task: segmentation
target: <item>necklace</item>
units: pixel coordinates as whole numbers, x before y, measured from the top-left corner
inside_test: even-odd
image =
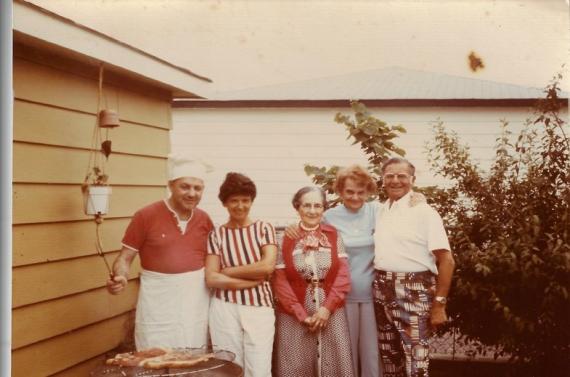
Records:
[[[299,224],[300,228],[306,231],[311,231],[315,230],[319,228],[320,224],[315,225],[317,226],[311,227],[305,226],[301,221]]]

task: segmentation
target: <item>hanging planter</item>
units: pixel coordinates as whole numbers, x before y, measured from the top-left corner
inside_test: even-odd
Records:
[[[109,138],[109,130],[119,126],[119,116],[115,110],[106,109],[102,109],[103,89],[103,63],[101,63],[99,72],[97,110],[91,145],[87,170],[82,186],[84,209],[84,214],[93,216],[96,224],[96,238],[95,247],[98,255],[102,257],[110,277],[113,278],[113,272],[105,257],[104,249],[101,242],[100,231],[100,227],[103,221],[103,216],[109,212],[110,197],[113,189],[107,184],[108,176],[105,172],[105,165],[111,153],[111,141]],[[103,131],[105,135],[103,140]]]
[[[86,175],[82,186],[84,209],[85,215],[94,215],[98,225],[102,220],[102,216],[108,214],[109,208],[110,196],[112,192],[112,188],[107,184],[108,176],[105,172],[105,165],[111,153],[111,140],[109,140],[109,130],[119,126],[119,118],[118,114],[115,110],[105,109],[101,109],[102,98],[103,94],[103,65],[101,64],[99,72],[99,80],[97,110],[97,115],[94,128],[90,156]],[[105,140],[103,140],[103,130],[105,133]]]
[[[99,216],[108,214],[110,198],[112,191],[111,186],[104,186],[88,185],[84,191],[84,211],[86,215],[94,215]]]
[[[97,218],[108,213],[109,207],[110,196],[112,192],[111,186],[107,185],[108,176],[98,166],[94,166],[91,171],[87,174],[84,182],[82,186],[84,209],[84,213],[87,215],[95,215]]]
[[[102,128],[111,128],[118,127],[119,125],[119,118],[118,113],[114,110],[108,109],[104,109],[100,111],[99,112],[99,127]]]

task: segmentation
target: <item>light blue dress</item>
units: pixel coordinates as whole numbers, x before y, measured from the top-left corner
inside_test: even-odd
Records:
[[[335,227],[340,233],[344,243],[350,267],[351,281],[352,288],[346,299],[345,309],[348,321],[355,376],[370,377],[377,377],[381,376],[378,352],[377,332],[372,295],[372,284],[374,277],[374,234],[376,219],[376,214],[380,206],[379,202],[367,202],[356,212],[352,212],[342,205],[327,210],[324,215],[324,220]]]

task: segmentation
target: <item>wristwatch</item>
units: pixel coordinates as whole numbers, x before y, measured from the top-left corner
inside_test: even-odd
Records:
[[[434,300],[439,303],[445,305],[447,302],[447,297],[443,296],[435,296]]]

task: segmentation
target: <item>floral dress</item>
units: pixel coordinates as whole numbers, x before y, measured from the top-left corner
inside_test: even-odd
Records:
[[[345,312],[337,306],[332,313],[325,328],[315,332],[310,332],[306,326],[301,323],[302,319],[284,312],[277,312],[276,323],[275,362],[275,376],[280,377],[311,377],[315,376],[324,377],[332,376],[345,377],[352,377],[353,373],[351,357],[350,340]],[[311,231],[306,233],[296,243],[293,250],[293,262],[296,272],[307,281],[323,281],[332,264],[331,246],[324,234],[317,231]],[[339,262],[339,271],[329,295],[335,295],[336,301],[342,301],[347,292],[334,287],[349,287],[350,285],[341,280],[350,279],[348,273],[347,256],[344,251],[341,237],[337,237],[337,247]],[[313,315],[319,307],[324,306],[332,301],[327,299],[324,289],[320,283],[307,283],[304,306],[307,316]],[[280,249],[277,259],[275,277],[278,282],[275,286],[279,291],[279,286],[287,285],[283,255]],[[278,236],[278,242],[281,246],[281,241]]]

